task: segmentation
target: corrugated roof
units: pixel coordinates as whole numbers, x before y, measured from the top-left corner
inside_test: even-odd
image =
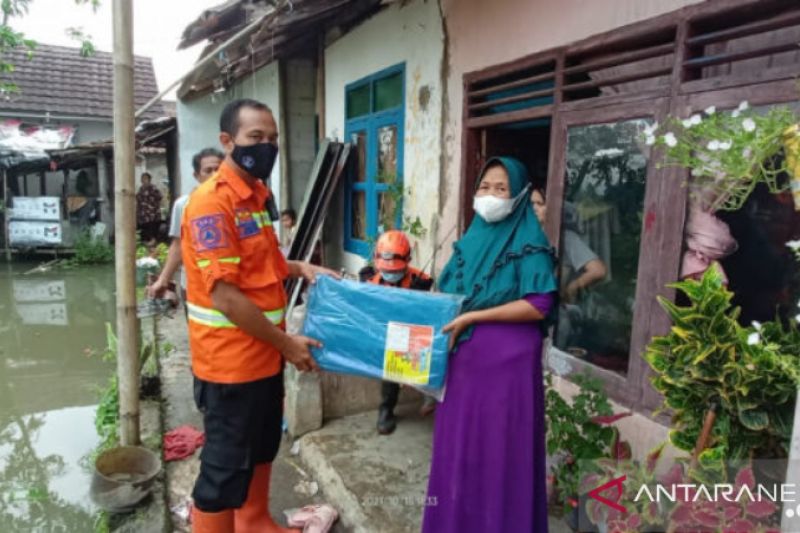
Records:
[[[303,51],[307,53],[316,53],[318,39],[328,27],[337,26],[345,30],[359,23],[395,0],[283,0],[279,1],[259,0],[232,0],[204,12],[184,30],[182,47],[202,41],[205,35],[209,42],[200,57],[205,57],[218,47],[220,43],[234,36],[248,25],[260,20],[253,28],[237,38],[213,61],[187,75],[177,93],[179,99],[186,100],[198,97],[215,90],[224,90],[233,83],[277,59]],[[244,18],[235,13],[246,13]]]
[[[113,116],[113,58],[110,52],[97,52],[89,57],[82,57],[76,48],[39,44],[29,60],[26,49],[16,49],[5,52],[4,60],[15,65],[15,72],[5,75],[4,79],[17,85],[20,92],[8,95],[7,99],[0,101],[0,110],[31,113],[106,119],[111,120]],[[151,58],[136,56],[134,72],[134,98],[137,109],[159,93]],[[151,120],[164,114],[159,102],[150,108],[142,118]]]

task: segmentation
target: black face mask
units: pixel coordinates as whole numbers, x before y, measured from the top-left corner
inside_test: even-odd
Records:
[[[278,153],[278,149],[276,145],[271,143],[259,143],[254,145],[246,146],[235,145],[231,155],[234,162],[255,178],[265,181],[269,179],[272,170]]]

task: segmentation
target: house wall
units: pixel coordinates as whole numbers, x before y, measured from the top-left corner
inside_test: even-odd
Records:
[[[400,63],[405,63],[404,181],[406,192],[403,203],[403,215],[412,219],[418,216],[427,228],[431,228],[438,211],[441,150],[440,141],[444,84],[442,77],[444,37],[438,2],[415,0],[402,7],[395,4],[374,16],[328,46],[325,52],[325,124],[327,137],[343,140],[345,128],[345,85]],[[343,195],[339,194],[325,230],[326,259],[329,264],[346,268],[351,273],[355,273],[365,263],[361,257],[343,251],[344,227]],[[429,231],[424,238],[412,240],[416,262],[424,263],[433,251],[433,232]]]
[[[316,69],[315,60],[308,58],[299,58],[286,60],[284,72],[286,76],[284,86],[287,92],[285,99],[288,131],[283,136],[289,151],[288,155],[289,167],[287,171],[289,183],[289,196],[282,208],[290,207],[298,211],[301,207],[314,162],[317,148],[315,94],[316,96]]]
[[[187,177],[181,180],[180,194],[187,194],[193,190],[196,184],[193,179],[192,156],[203,148],[212,147],[221,148],[219,141],[219,116],[226,103],[239,98],[252,98],[263,102],[271,108],[276,122],[280,123],[279,95],[280,89],[277,61],[258,69],[255,74],[239,81],[223,93],[217,94],[212,93],[189,101],[177,100],[177,120],[180,133],[178,146],[181,175]],[[280,161],[276,160],[272,175],[271,187],[280,206],[280,183],[282,172]]]
[[[448,39],[447,71],[447,89],[443,135],[444,153],[444,172],[441,193],[443,197],[439,238],[443,239],[460,218],[459,192],[461,179],[461,161],[463,78],[464,74],[569,43],[622,26],[641,21],[699,2],[695,0],[606,0],[602,2],[588,2],[581,0],[562,0],[555,2],[544,0],[505,0],[501,3],[478,0],[441,0]],[[450,254],[451,246],[445,244],[436,258],[436,265],[442,268]],[[452,241],[458,236],[455,231],[447,240]]]
[[[77,126],[76,138],[73,140],[73,144],[81,144],[95,141],[112,139],[113,135],[113,123],[110,121],[77,121],[72,123]],[[69,123],[67,120],[65,123]]]

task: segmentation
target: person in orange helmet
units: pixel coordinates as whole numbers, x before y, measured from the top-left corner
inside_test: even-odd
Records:
[[[405,233],[399,230],[391,230],[382,234],[376,242],[374,257],[374,267],[370,266],[365,267],[358,273],[361,281],[382,285],[415,290],[429,291],[433,285],[433,279],[421,271],[410,266],[411,252],[411,246]],[[394,411],[398,401],[400,386],[396,383],[383,381],[381,391],[382,401],[380,405],[377,423],[378,433],[385,435],[391,434],[396,429],[396,419]],[[435,401],[426,395],[422,410],[422,414],[428,414],[433,411]]]

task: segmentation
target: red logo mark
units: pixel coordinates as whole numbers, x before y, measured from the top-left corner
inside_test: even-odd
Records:
[[[607,506],[608,506],[622,513],[626,513],[627,509],[618,503],[622,496],[623,492],[623,483],[628,476],[624,475],[620,477],[613,479],[589,492],[588,496]],[[616,487],[616,494],[613,501],[599,494],[612,487]]]

